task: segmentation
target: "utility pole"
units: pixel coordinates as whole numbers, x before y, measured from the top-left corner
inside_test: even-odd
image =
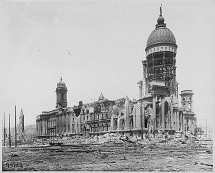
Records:
[[[4,130],[3,134],[4,132],[4,138],[3,136],[4,140],[4,147],[5,145],[5,112],[4,114]]]
[[[10,113],[9,115],[9,147],[11,147],[11,140],[10,127]]]
[[[206,121],[206,141],[207,139],[207,119],[205,119]]]
[[[16,105],[15,107],[15,147],[17,147],[17,135],[16,122]]]

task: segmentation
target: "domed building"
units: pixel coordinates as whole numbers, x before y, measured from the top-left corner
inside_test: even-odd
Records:
[[[142,134],[151,133],[155,134],[159,132],[173,134],[176,132],[189,132],[194,133],[196,126],[196,118],[193,109],[193,94],[192,90],[187,90],[181,91],[181,103],[179,100],[178,95],[178,84],[176,78],[176,60],[177,48],[176,39],[172,31],[167,28],[162,12],[162,8],[160,8],[160,14],[154,29],[149,36],[147,41],[145,50],[146,54],[146,58],[142,61],[143,67],[143,79],[138,82],[139,86],[139,100],[130,100],[128,96],[113,101],[106,99],[102,92],[97,101],[83,104],[81,100],[78,106],[71,107],[67,107],[67,88],[65,83],[61,80],[57,83],[56,94],[56,108],[51,111],[45,111],[40,115],[37,116],[37,137],[55,137],[61,135],[74,136],[72,135],[85,136],[101,135],[109,132],[114,133],[122,133],[126,135],[143,136]]]
[[[162,9],[160,6],[160,14],[157,20],[157,25],[156,23],[155,28],[151,33],[148,38],[145,50],[146,54],[146,60],[142,61],[143,65],[143,79],[138,82],[139,86],[139,97],[140,111],[138,119],[133,121],[139,121],[140,117],[141,126],[141,130],[144,131],[158,132],[161,130],[170,133],[174,133],[177,131],[187,131],[188,129],[192,129],[193,134],[194,132],[196,121],[195,115],[192,110],[193,109],[189,109],[190,112],[185,112],[185,109],[180,109],[179,105],[178,94],[178,84],[176,78],[176,56],[178,47],[176,43],[176,39],[172,31],[167,28],[164,18],[162,15]]]

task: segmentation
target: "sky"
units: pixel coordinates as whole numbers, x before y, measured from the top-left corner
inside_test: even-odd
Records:
[[[215,4],[213,0],[191,1],[158,1],[110,1],[99,0],[95,1],[75,1],[23,2],[1,2],[0,31],[1,35],[0,44],[0,87],[0,114],[6,116],[6,124],[8,120],[8,115],[11,114],[12,127],[14,124],[15,104],[17,109],[17,119],[22,108],[25,116],[25,125],[36,124],[36,116],[45,111],[56,109],[56,88],[61,76],[68,89],[68,106],[78,105],[79,100],[88,103],[97,100],[102,92],[106,99],[113,100],[127,96],[131,99],[138,99],[139,91],[137,82],[142,79],[142,60],[146,59],[145,49],[148,37],[155,28],[160,11],[161,2],[166,25],[174,34],[178,46],[176,58],[177,74],[176,78],[179,85],[179,91],[187,89],[193,90],[193,108],[197,118],[197,125],[206,126],[206,118],[208,127],[213,128],[215,95],[214,88],[215,70],[214,66],[215,58],[214,48],[215,42]]]

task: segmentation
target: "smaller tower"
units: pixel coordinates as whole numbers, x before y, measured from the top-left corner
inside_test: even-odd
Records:
[[[193,110],[193,94],[195,94],[191,91],[193,90],[183,90],[180,95],[181,97],[181,103],[182,107],[183,115],[184,128],[185,132],[189,131],[193,133],[194,134],[196,126],[196,119],[195,114]]]
[[[192,90],[182,90],[180,96],[181,96],[181,100],[182,110],[188,112],[192,113],[193,111],[193,97],[192,99],[194,92],[193,94]]]
[[[102,100],[106,99],[105,98],[102,93],[101,91],[101,95],[99,97],[98,101]]]
[[[59,107],[61,107],[66,108],[67,106],[67,90],[68,92],[66,85],[62,80],[62,76],[60,80],[61,81],[57,84],[56,93],[56,108]]]

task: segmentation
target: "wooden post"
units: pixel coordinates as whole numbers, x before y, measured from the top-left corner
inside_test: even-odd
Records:
[[[16,105],[15,107],[15,147],[17,147],[17,135],[16,122]]]
[[[207,139],[207,119],[205,119],[206,121],[206,141]]]
[[[10,127],[10,113],[9,115],[9,147],[11,147],[11,140]]]
[[[4,132],[4,138],[3,136],[4,142],[4,147],[5,145],[5,112],[4,114],[4,130],[3,134]]]

